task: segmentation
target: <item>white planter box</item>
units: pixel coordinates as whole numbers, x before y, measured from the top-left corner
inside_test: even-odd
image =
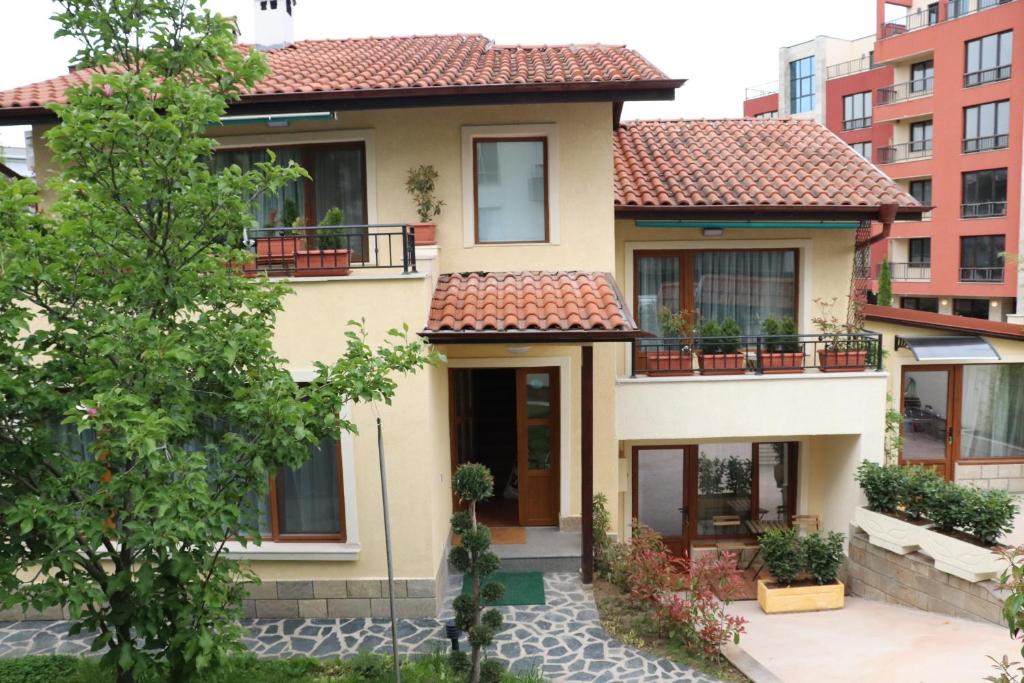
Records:
[[[923,530],[919,538],[921,551],[933,558],[935,568],[970,582],[977,582],[997,578],[1006,567],[1006,561],[999,555],[986,548],[930,530]]]
[[[900,555],[906,555],[921,548],[920,537],[921,532],[926,531],[928,527],[913,524],[885,514],[874,512],[862,507],[857,507],[854,514],[854,524],[867,533],[872,544]]]

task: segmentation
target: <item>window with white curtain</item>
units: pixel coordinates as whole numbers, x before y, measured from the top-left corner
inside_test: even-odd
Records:
[[[474,141],[474,194],[477,243],[528,242],[544,242],[548,240],[547,184],[547,138],[522,138],[518,139],[479,139]]]
[[[989,364],[985,365],[964,365],[962,372],[962,395],[960,417],[960,458],[1011,458],[1024,459],[1024,364]]]

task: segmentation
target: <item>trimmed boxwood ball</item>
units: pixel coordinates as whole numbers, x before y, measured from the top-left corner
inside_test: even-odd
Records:
[[[494,479],[488,468],[483,465],[474,463],[459,465],[453,478],[453,489],[456,495],[464,502],[477,502],[488,499],[493,496]]]

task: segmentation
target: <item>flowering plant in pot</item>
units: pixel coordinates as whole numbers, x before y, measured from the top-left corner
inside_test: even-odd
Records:
[[[762,324],[762,333],[767,337],[758,353],[758,361],[762,372],[768,374],[791,373],[803,373],[804,351],[797,335],[797,329],[795,321],[790,317],[777,318],[772,316],[765,319]]]
[[[712,320],[703,321],[697,330],[698,362],[703,374],[743,374],[746,369],[746,356],[740,349],[740,341],[741,329],[734,319],[725,319],[722,323]]]
[[[645,343],[644,352],[640,358],[645,367],[640,368],[651,374],[676,375],[692,375],[693,328],[689,311],[673,311],[664,305],[659,311],[657,317],[662,338]]]
[[[295,270],[297,276],[344,276],[350,274],[351,252],[346,246],[346,236],[342,233],[324,231],[315,238],[315,249],[302,248],[295,251]],[[332,207],[325,214],[319,226],[338,226],[344,224],[344,213],[339,207]]]
[[[407,175],[406,190],[412,197],[416,205],[419,222],[413,225],[416,245],[429,245],[436,244],[436,225],[432,220],[440,215],[444,202],[436,198],[435,193],[436,183],[439,176],[435,168],[431,165],[421,165],[416,168],[410,168]]]
[[[859,321],[842,321],[835,311],[839,297],[828,299],[817,298],[813,302],[818,306],[819,314],[812,318],[812,322],[821,334],[819,338],[823,344],[823,348],[818,349],[819,369],[823,372],[848,372],[864,370],[867,364],[869,343],[866,339],[856,336],[863,332],[863,323]]]

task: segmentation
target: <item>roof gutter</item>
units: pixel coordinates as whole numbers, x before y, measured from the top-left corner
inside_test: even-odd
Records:
[[[679,206],[645,206],[616,204],[615,217],[639,220],[645,219],[708,220],[722,219],[755,221],[766,220],[766,215],[771,215],[770,220],[812,220],[825,221],[848,220],[881,220],[883,211],[895,211],[895,220],[918,220],[927,207],[900,207],[894,204],[879,206],[831,205],[707,205]]]

